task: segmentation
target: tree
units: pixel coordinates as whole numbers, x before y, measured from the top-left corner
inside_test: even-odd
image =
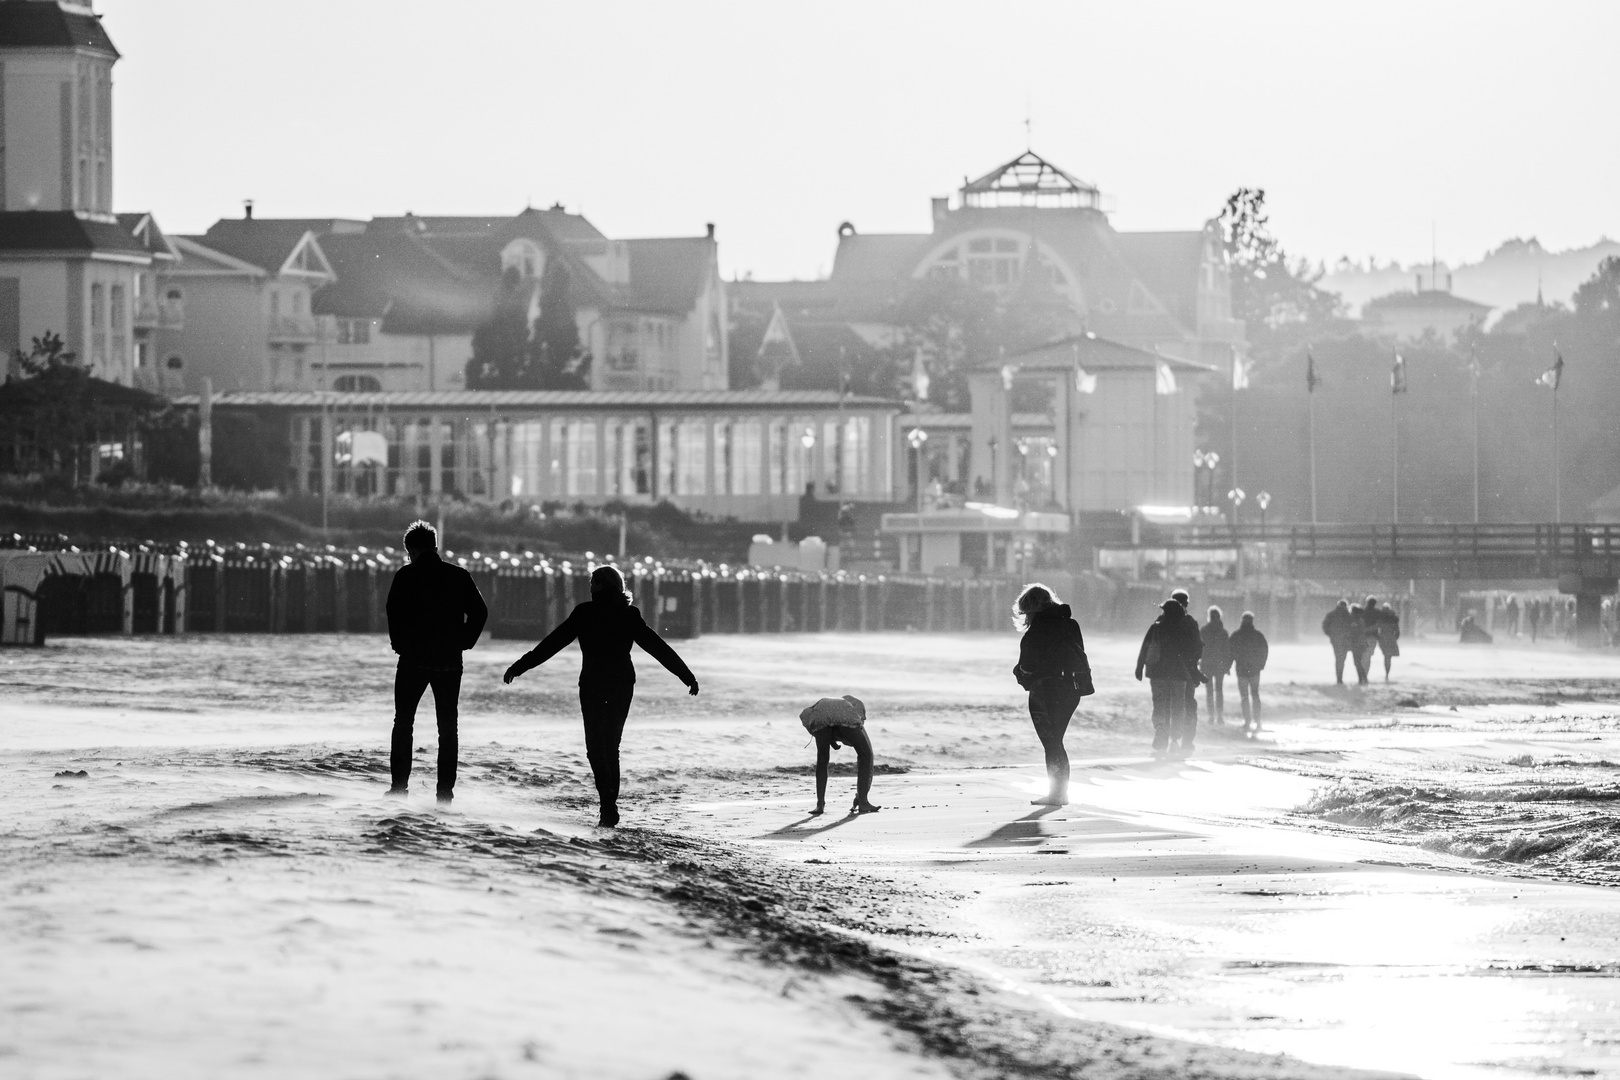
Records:
[[[576,310],[572,295],[570,275],[560,259],[548,259],[541,277],[539,292],[539,312],[533,327],[530,369],[543,389],[588,389],[591,357],[582,345],[578,330]]]
[[[1271,234],[1263,189],[1240,188],[1227,199],[1218,219],[1231,279],[1233,315],[1245,322],[1252,339],[1291,324],[1329,323],[1338,317],[1342,305],[1337,295],[1318,288],[1321,272],[1312,270],[1304,259],[1291,262],[1281,245]]]
[[[589,388],[590,355],[581,344],[567,270],[558,259],[548,260],[537,290],[533,281],[524,279],[515,267],[506,269],[490,316],[473,334],[473,355],[466,366],[466,385],[471,389],[533,389],[564,390]]]
[[[473,354],[466,367],[466,384],[469,389],[512,389],[531,388],[526,371],[530,336],[529,315],[529,293],[517,269],[512,267],[505,271],[490,317],[474,331],[472,342]]]

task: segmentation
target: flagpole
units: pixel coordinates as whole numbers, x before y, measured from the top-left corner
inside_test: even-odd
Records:
[[[1552,397],[1552,417],[1554,452],[1555,523],[1555,525],[1561,525],[1561,463],[1558,402],[1559,378],[1555,378]]]
[[[1317,481],[1314,413],[1314,390],[1308,389],[1309,446],[1311,523],[1314,527],[1318,522],[1317,499]]]
[[[1398,524],[1399,488],[1398,457],[1399,448],[1398,407],[1399,394],[1392,388],[1391,398],[1392,406],[1391,410],[1392,432],[1392,526]]]
[[[1230,471],[1233,490],[1238,490],[1237,418],[1239,359],[1235,346],[1229,346],[1233,368],[1231,382],[1230,437],[1231,461]],[[1234,501],[1232,515],[1234,534],[1237,527],[1238,503]]]
[[[1478,525],[1480,521],[1479,498],[1480,480],[1479,457],[1479,398],[1478,383],[1479,369],[1476,355],[1471,366],[1473,439],[1473,524]]]

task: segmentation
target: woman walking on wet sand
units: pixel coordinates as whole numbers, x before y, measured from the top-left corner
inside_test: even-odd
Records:
[[[1014,604],[1014,623],[1023,633],[1018,664],[1014,668],[1015,679],[1029,693],[1028,706],[1034,729],[1043,747],[1050,787],[1046,796],[1031,801],[1037,805],[1061,806],[1067,803],[1070,765],[1063,743],[1066,729],[1081,698],[1094,692],[1081,629],[1071,615],[1070,606],[1061,604],[1049,588],[1036,582],[1025,587]]]
[[[591,575],[591,600],[576,606],[569,617],[532,650],[512,664],[504,674],[505,683],[540,665],[577,638],[584,658],[578,683],[588,757],[600,801],[600,826],[613,827],[619,823],[618,799],[620,784],[619,751],[623,729],[633,696],[635,673],[630,657],[631,644],[638,644],[687,686],[691,695],[699,694],[698,680],[672,648],[644,621],[639,609],[633,606],[621,573],[613,566],[600,566]]]

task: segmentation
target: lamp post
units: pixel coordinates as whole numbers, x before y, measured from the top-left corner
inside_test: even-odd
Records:
[[[1201,449],[1195,449],[1192,457],[1195,473],[1194,507],[1196,512],[1197,508],[1202,505],[1201,496],[1205,458],[1205,452]]]
[[[926,482],[924,467],[923,449],[929,437],[927,432],[920,427],[914,427],[908,432],[907,439],[915,453],[915,478],[917,509],[920,528],[920,519],[923,512],[924,489]]]
[[[1235,541],[1238,533],[1238,522],[1239,510],[1247,495],[1240,487],[1235,487],[1226,494],[1232,505],[1231,527]]]
[[[1266,523],[1266,512],[1271,500],[1269,492],[1262,490],[1256,496],[1256,502],[1261,514],[1261,519],[1262,539],[1265,539]]]

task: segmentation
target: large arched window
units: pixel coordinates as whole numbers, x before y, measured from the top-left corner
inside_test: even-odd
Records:
[[[510,242],[502,251],[502,270],[517,269],[521,276],[528,279],[538,279],[544,270],[545,258],[543,250],[533,241],[526,238],[519,238]]]
[[[950,238],[932,249],[912,271],[915,278],[943,275],[959,276],[980,287],[999,293],[1010,291],[1031,274],[1040,273],[1052,289],[1078,310],[1084,312],[1086,301],[1075,270],[1048,245],[1023,232],[1006,229],[976,229]]]

